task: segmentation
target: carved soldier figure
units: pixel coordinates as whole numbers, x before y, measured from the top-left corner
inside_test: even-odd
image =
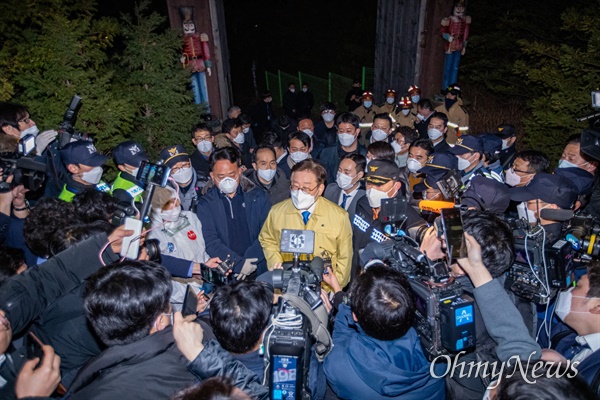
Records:
[[[441,31],[442,37],[446,40],[445,49],[446,54],[445,58],[443,83],[442,90],[445,90],[449,86],[457,81],[458,70],[461,56],[465,54],[468,39],[471,20],[471,16],[465,16],[466,7],[465,0],[459,0],[455,2],[453,9],[453,15],[443,19],[441,23]]]

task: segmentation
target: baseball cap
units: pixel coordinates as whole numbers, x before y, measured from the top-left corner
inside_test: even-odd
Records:
[[[497,127],[497,130],[496,135],[502,139],[505,139],[516,135],[516,129],[513,125],[509,124],[502,124]]]
[[[489,211],[496,214],[503,214],[509,206],[511,198],[508,187],[504,184],[494,179],[487,178],[483,176],[476,176],[470,181],[470,185],[461,198],[461,204],[470,207],[475,207],[479,210],[485,211]]]
[[[107,157],[99,153],[91,141],[76,141],[67,144],[60,152],[61,157],[65,165],[74,164],[78,164],[93,167],[101,166],[107,161]]]
[[[425,166],[419,170],[420,173],[429,174],[433,172],[441,172],[444,174],[449,170],[458,170],[458,161],[456,157],[447,152],[440,152],[438,153],[434,153],[429,156]]]
[[[470,135],[464,135],[456,140],[455,146],[450,149],[449,152],[455,155],[461,155],[470,152],[483,152],[483,144],[481,140],[478,136]]]
[[[547,203],[558,205],[561,209],[569,209],[573,206],[578,194],[578,189],[570,180],[560,175],[544,173],[537,173],[527,186],[509,189],[511,201],[524,202],[535,199],[539,199]]]
[[[587,171],[577,167],[570,168],[556,168],[553,174],[561,176],[567,179],[578,188],[578,194],[588,194],[591,192],[595,179],[593,175]]]
[[[502,147],[502,139],[498,136],[494,134],[485,134],[478,136],[481,140],[483,148],[483,152],[487,154],[495,154],[501,151]]]
[[[389,160],[373,160],[368,163],[367,168],[367,174],[365,180],[370,183],[377,185],[382,185],[392,180],[397,180],[400,174],[400,170],[395,163]]]
[[[119,165],[127,164],[134,167],[139,167],[142,161],[148,161],[149,159],[143,150],[141,145],[139,143],[129,140],[131,141],[126,141],[116,146],[113,150],[113,155],[115,163]]]
[[[187,162],[191,160],[188,153],[184,146],[180,144],[177,145],[171,146],[164,149],[160,152],[160,157],[164,164],[169,167],[172,167],[179,162]]]
[[[421,192],[426,190],[429,188],[438,189],[437,182],[442,179],[447,172],[447,170],[441,169],[432,169],[426,176],[424,180],[414,186],[413,189],[414,192]]]

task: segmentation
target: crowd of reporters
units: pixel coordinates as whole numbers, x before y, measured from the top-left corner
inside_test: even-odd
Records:
[[[513,126],[505,123],[494,132],[475,135],[453,128],[445,113],[435,110],[428,99],[420,99],[403,114],[414,126],[399,125],[397,112],[365,114],[336,112],[335,104],[323,103],[317,124],[309,116],[268,114],[267,122],[254,109],[254,119],[232,106],[218,133],[202,122],[191,129],[191,143],[174,143],[161,151],[157,162],[171,171],[165,185],[150,184],[139,170],[150,161],[140,143],[125,141],[110,152],[118,173],[111,186],[102,180],[108,159],[86,137],[50,130],[40,133],[25,106],[0,102],[0,150],[16,159],[27,157],[38,164],[2,162],[4,186],[0,185],[0,388],[3,398],[51,397],[82,398],[289,398],[274,386],[265,355],[266,334],[273,326],[273,312],[282,301],[280,290],[256,278],[277,269],[288,269],[295,255],[281,251],[283,230],[314,231],[314,249],[307,259],[321,257],[326,265],[319,276],[318,304],[327,310],[331,340],[325,356],[313,348],[304,386],[293,388],[315,399],[445,399],[517,399],[529,392],[530,364],[522,373],[495,377],[494,381],[478,374],[444,374],[448,365],[433,360],[416,327],[418,306],[409,275],[378,251],[400,233],[408,237],[429,265],[441,261],[454,285],[474,299],[475,343],[470,351],[451,355],[456,363],[498,362],[513,366],[516,359],[541,363],[542,371],[571,360],[580,362],[577,377],[542,378],[531,386],[548,398],[589,399],[600,394],[600,264],[595,239],[584,241],[587,231],[574,239],[582,251],[573,251],[566,289],[553,292],[545,307],[504,287],[506,276],[519,257],[514,236],[540,230],[548,244],[563,239],[573,215],[589,219],[592,228],[600,217],[597,161],[582,152],[578,134],[569,138],[558,166],[553,171],[545,154],[536,150],[516,151],[518,134]],[[460,207],[467,253],[461,259],[450,259],[439,217],[440,209]],[[133,231],[124,228],[125,220],[145,217],[143,210],[148,210],[138,260],[124,258]],[[384,211],[389,199],[396,199],[406,206],[398,226],[391,224]],[[181,313],[188,286],[198,298],[196,312],[184,318]],[[210,282],[204,272],[221,271],[226,284]],[[35,148],[26,155],[20,151],[31,136]],[[44,355],[32,352],[38,339]],[[456,86],[447,95],[456,97]],[[262,97],[268,106],[269,92]]]

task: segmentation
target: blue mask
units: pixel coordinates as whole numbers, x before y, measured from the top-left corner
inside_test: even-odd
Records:
[[[364,101],[363,103],[364,107],[368,109],[369,108],[372,106],[372,101]]]

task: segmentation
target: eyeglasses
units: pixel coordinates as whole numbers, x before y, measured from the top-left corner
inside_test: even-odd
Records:
[[[162,313],[161,316],[169,316],[170,318],[170,322],[172,326],[174,323],[174,313],[172,312],[170,313]]]
[[[306,194],[312,194],[313,191],[318,188],[319,185],[317,184],[318,185],[311,189],[309,188],[301,188],[300,186],[296,185],[291,185],[290,188],[292,191],[296,191],[300,190]]]
[[[171,174],[173,174],[179,171],[184,168],[189,168],[191,167],[191,163],[190,162],[186,162],[183,166],[171,168]]]
[[[527,171],[517,170],[514,166],[514,165],[510,168],[514,171],[512,172],[526,174],[531,174],[531,173]]]
[[[22,123],[29,124],[31,122],[31,118],[29,117],[25,117],[27,118],[24,118],[20,120],[18,120],[18,123],[24,122]]]

